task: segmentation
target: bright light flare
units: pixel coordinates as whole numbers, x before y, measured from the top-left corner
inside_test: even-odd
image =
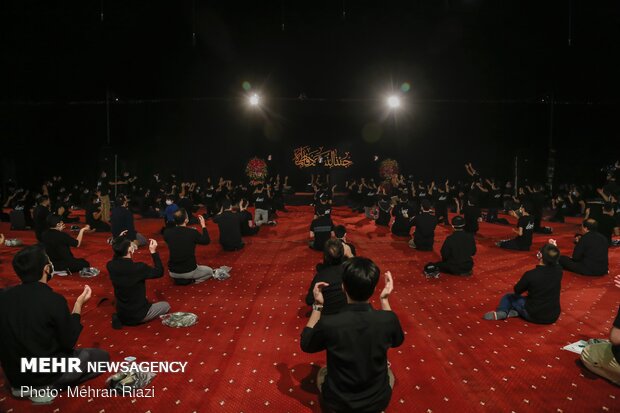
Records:
[[[249,101],[250,105],[254,106],[258,106],[260,102],[260,97],[255,93],[256,94],[252,94],[249,98]]]
[[[398,96],[394,95],[390,96],[389,96],[387,100],[387,104],[390,108],[394,109],[400,107],[401,103],[400,99]]]

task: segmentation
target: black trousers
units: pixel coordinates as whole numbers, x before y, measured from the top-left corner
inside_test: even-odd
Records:
[[[591,276],[601,276],[606,275],[606,273],[594,272],[586,267],[582,262],[575,261],[571,258],[567,256],[561,256],[559,262],[563,269],[568,271],[582,275]]]
[[[455,275],[462,275],[470,273],[473,269],[473,265],[468,265],[458,264],[446,262],[438,262],[433,264],[438,268],[441,273],[445,273]]]
[[[84,349],[74,350],[71,357],[80,358],[80,369],[82,372],[63,373],[53,384],[54,388],[62,389],[70,386],[77,385],[100,375],[102,373],[92,372],[88,372],[88,362],[108,362],[110,359],[109,354],[104,350],[93,348],[82,348]]]
[[[77,272],[81,270],[86,267],[90,267],[89,262],[84,259],[78,258],[73,258],[75,259],[64,261],[59,261],[53,262],[54,268],[58,271],[68,270],[72,273]]]
[[[529,247],[526,248],[520,244],[517,240],[518,239],[513,239],[509,240],[503,241],[499,244],[500,248],[508,249],[512,250],[529,251]]]

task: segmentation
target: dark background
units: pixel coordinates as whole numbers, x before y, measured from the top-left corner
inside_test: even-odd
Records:
[[[556,180],[581,182],[601,178],[600,168],[618,158],[617,124],[620,106],[620,2],[581,0],[546,1],[468,0],[354,0],[211,1],[187,0],[36,2],[25,0],[6,0],[0,4],[2,52],[0,121],[2,180],[14,177],[28,185],[55,174],[94,181],[103,161],[119,156],[120,167],[142,175],[156,170],[199,179],[209,176],[241,177],[249,157],[274,155],[273,168],[300,182],[304,176],[292,164],[292,150],[299,145],[321,145],[351,151],[355,167],[336,176],[376,173],[373,156],[397,158],[405,172],[420,178],[464,177],[463,162],[472,161],[485,176],[512,177],[514,157],[519,154],[522,177],[541,182],[545,179],[551,122],[556,159]],[[392,114],[385,109],[385,97],[408,81],[412,90],[401,94],[405,106]],[[263,100],[260,110],[248,108],[242,82],[248,81]],[[109,146],[107,142],[106,94],[109,98]]]

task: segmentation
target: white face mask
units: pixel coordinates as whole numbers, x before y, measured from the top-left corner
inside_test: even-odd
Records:
[[[172,205],[173,201],[171,200],[167,200],[165,201],[166,205]]]

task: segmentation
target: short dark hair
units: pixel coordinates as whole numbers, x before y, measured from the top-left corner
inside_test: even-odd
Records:
[[[221,205],[224,210],[230,209],[232,205],[230,199],[226,198],[225,197],[222,201]]]
[[[598,225],[597,221],[591,218],[587,219],[582,222],[582,226],[590,231],[596,231],[598,227]]]
[[[343,272],[342,279],[346,292],[351,299],[355,301],[367,301],[372,295],[378,282],[380,271],[373,261],[367,258],[355,257],[348,260],[343,263]]]
[[[421,203],[421,208],[424,210],[429,210],[432,208],[432,204],[431,203],[428,199],[423,199]],[[473,201],[472,202],[473,204]]]
[[[46,219],[46,221],[49,228],[55,228],[62,220],[63,219],[59,216],[54,214],[50,214]]]
[[[49,200],[49,196],[47,195],[39,195],[41,196],[37,197],[37,203],[40,204],[41,204],[46,201]]]
[[[36,282],[41,279],[45,266],[49,264],[50,261],[43,246],[39,244],[31,246],[28,246],[20,250],[14,257],[12,263],[14,271],[19,277],[23,283],[27,283]]]
[[[609,202],[606,202],[603,206],[603,210],[606,212],[610,212],[613,211],[613,204]]]
[[[542,247],[540,251],[542,255],[542,259],[545,265],[557,265],[559,261],[560,255],[560,251],[557,246],[551,244],[547,244]]]
[[[344,248],[342,242],[336,239],[331,239],[326,242],[324,248],[324,263],[328,265],[338,265],[342,263],[344,255]]]
[[[346,234],[346,229],[344,225],[338,225],[334,227],[334,234],[336,237],[337,238],[343,238]]]
[[[112,243],[112,247],[115,257],[125,257],[131,244],[131,242],[126,236],[116,237]]]
[[[188,217],[186,210],[183,208],[178,209],[174,214],[174,221],[176,225],[183,225]]]

